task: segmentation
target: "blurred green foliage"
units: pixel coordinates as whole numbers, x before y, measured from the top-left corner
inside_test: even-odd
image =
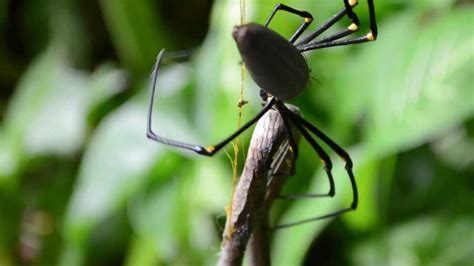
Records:
[[[239,23],[239,4],[238,0],[188,1],[179,4],[172,1],[76,1],[0,1],[0,83],[0,265],[213,265],[217,261],[224,211],[231,194],[231,165],[224,151],[214,158],[203,158],[151,142],[145,136],[149,73],[158,51],[164,47],[170,50],[197,48],[191,61],[166,65],[158,80],[156,128],[161,134],[192,142],[212,144],[236,128],[240,75],[239,56],[230,34],[233,26]],[[306,54],[316,81],[292,103],[300,107],[304,115],[349,150],[353,158],[360,194],[360,205],[357,211],[331,221],[316,222],[274,233],[272,255],[274,265],[471,265],[474,260],[474,92],[474,59],[473,4],[469,1],[438,0],[434,1],[376,1],[380,37],[375,43],[314,51]],[[350,203],[350,187],[341,163],[334,156],[337,193],[336,198],[278,203],[274,208],[275,223],[316,216]],[[320,166],[314,167],[316,156],[307,144],[302,145],[295,178],[291,178],[285,189],[287,193],[325,191],[328,185]],[[312,12],[317,25],[342,8],[342,1],[287,0],[285,4]],[[247,0],[247,21],[264,22],[276,2]],[[300,18],[279,12],[270,27],[288,37],[300,23]],[[250,102],[243,111],[247,120],[260,108],[258,90],[247,75],[245,96]],[[368,16],[366,3],[362,0],[357,9],[365,33]],[[242,140],[244,149],[250,138],[247,133]],[[345,20],[337,26],[344,28],[349,21]]]

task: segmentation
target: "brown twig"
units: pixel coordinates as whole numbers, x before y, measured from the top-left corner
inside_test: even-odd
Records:
[[[289,149],[287,132],[282,118],[277,110],[271,109],[259,120],[253,133],[244,168],[234,193],[232,208],[228,217],[223,235],[222,249],[218,265],[225,266],[241,265],[249,238],[253,236],[249,244],[250,252],[249,261],[251,265],[270,265],[269,244],[266,227],[268,219],[268,213],[274,199],[285,182],[287,176],[294,173],[293,151]],[[287,107],[295,113],[299,114],[298,108],[291,105]],[[297,133],[293,130],[293,136],[298,137]]]

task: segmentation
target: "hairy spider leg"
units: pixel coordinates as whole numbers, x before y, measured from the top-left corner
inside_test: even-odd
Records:
[[[189,150],[193,151],[201,155],[211,156],[220,150],[227,144],[259,120],[266,112],[272,108],[276,101],[274,97],[271,98],[259,112],[257,115],[228,137],[222,141],[215,145],[206,147],[199,145],[195,145],[167,138],[160,136],[153,131],[152,126],[152,116],[153,110],[156,85],[159,69],[162,61],[165,55],[165,49],[162,49],[158,55],[156,62],[153,68],[150,85],[150,101],[147,120],[147,137],[150,139],[166,145]]]

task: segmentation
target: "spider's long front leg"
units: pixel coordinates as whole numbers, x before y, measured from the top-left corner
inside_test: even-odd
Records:
[[[299,16],[304,18],[304,20],[302,24],[301,25],[290,39],[289,41],[290,43],[294,43],[301,35],[307,28],[311,23],[313,21],[313,17],[312,16],[309,12],[305,11],[301,11],[285,5],[281,3],[277,3],[274,8],[271,14],[267,20],[264,27],[268,27],[269,24],[275,15],[279,10],[285,11]]]
[[[152,73],[150,84],[150,100],[147,118],[147,137],[150,139],[166,145],[190,150],[195,151],[200,148],[199,146],[186,143],[162,137],[153,132],[152,125],[152,116],[154,103],[156,83],[158,77],[158,73],[161,65],[162,60],[164,59],[165,53],[165,49],[163,49],[158,53],[157,59],[153,68]]]
[[[163,144],[179,148],[190,150],[202,155],[211,156],[220,150],[227,144],[234,139],[259,120],[275,103],[276,99],[272,97],[267,102],[263,108],[257,115],[228,137],[222,141],[215,145],[206,147],[199,145],[195,145],[163,137],[155,133],[152,128],[152,117],[157,79],[160,66],[163,59],[165,55],[165,51],[163,48],[157,56],[157,60],[154,66],[151,79],[150,86],[150,100],[147,121],[147,137],[150,139]]]

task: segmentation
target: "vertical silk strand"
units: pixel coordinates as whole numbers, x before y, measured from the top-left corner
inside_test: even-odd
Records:
[[[232,205],[236,185],[238,178],[238,162],[240,141],[240,137],[237,137],[233,143],[232,143],[234,151],[234,158],[232,161],[232,170],[233,174],[232,183],[232,196],[230,205],[226,211],[227,213],[227,218],[231,219],[233,204]],[[243,107],[246,103],[244,99],[244,80],[245,66],[242,62],[241,66],[240,77],[240,91],[238,103],[239,112],[238,113],[237,128],[240,128],[242,123]],[[240,25],[243,25],[245,22],[245,16],[246,4],[245,0],[240,0]],[[228,231],[231,233],[234,231],[232,229]]]

